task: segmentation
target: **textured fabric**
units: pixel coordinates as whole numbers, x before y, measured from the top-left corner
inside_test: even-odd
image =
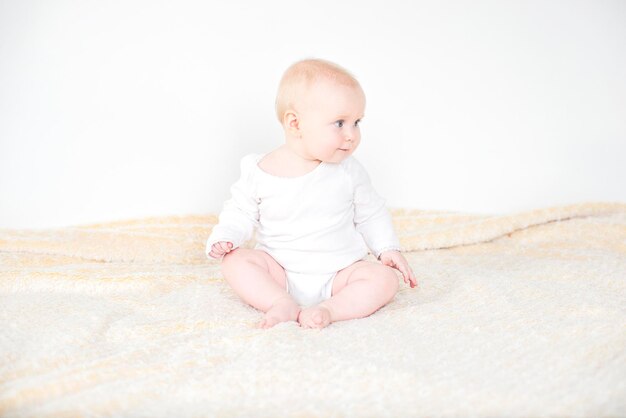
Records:
[[[626,417],[626,205],[595,203],[549,208],[501,216],[487,216],[407,210],[392,210],[394,224],[420,286],[413,290],[402,282],[395,300],[368,318],[335,323],[322,330],[303,330],[293,321],[263,331],[252,327],[263,315],[240,301],[223,281],[217,262],[205,260],[204,243],[216,216],[168,217],[38,231],[0,230],[0,417],[126,416],[131,417],[405,417],[462,416],[495,417]]]
[[[232,198],[225,203],[216,226],[207,242],[207,254],[216,241],[230,241],[236,247],[252,236],[252,231],[256,228],[257,247],[271,255],[286,270],[303,273],[334,273],[365,257],[369,248],[377,257],[383,249],[400,248],[384,200],[375,191],[365,170],[353,156],[338,164],[321,163],[312,171],[302,176],[291,178],[273,176],[260,169],[257,164],[262,155],[250,155],[243,158],[241,164],[241,177],[231,188]]]

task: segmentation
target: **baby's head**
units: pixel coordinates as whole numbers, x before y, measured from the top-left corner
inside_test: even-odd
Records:
[[[297,108],[299,103],[303,101],[310,92],[310,88],[315,88],[316,84],[323,83],[328,83],[340,86],[353,88],[362,92],[359,82],[348,71],[334,63],[325,60],[317,59],[306,59],[292,64],[285,72],[280,82],[276,100],[276,111],[279,122],[283,124],[285,113],[294,108]]]
[[[360,141],[359,123],[363,116],[365,105],[365,96],[359,83],[349,72],[334,63],[317,59],[308,59],[297,62],[288,68],[281,79],[276,100],[276,110],[277,116],[285,131],[287,143],[303,157],[328,162],[339,162],[354,152]]]

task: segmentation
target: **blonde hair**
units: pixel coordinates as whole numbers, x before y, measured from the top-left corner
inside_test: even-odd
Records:
[[[345,69],[332,62],[320,59],[305,59],[292,64],[285,72],[280,81],[275,103],[276,113],[278,120],[282,125],[284,115],[286,111],[293,107],[299,96],[303,95],[310,86],[316,82],[324,80],[362,89],[356,78]]]

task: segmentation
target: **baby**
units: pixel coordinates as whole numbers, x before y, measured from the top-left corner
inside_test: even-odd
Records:
[[[285,144],[266,154],[245,156],[241,162],[241,177],[231,188],[232,198],[226,202],[207,243],[207,256],[223,259],[221,265],[224,278],[242,300],[265,313],[258,327],[269,328],[283,321],[298,321],[303,328],[323,328],[335,321],[366,317],[392,300],[398,289],[397,269],[412,288],[417,286],[416,278],[402,254],[384,200],[375,192],[363,167],[352,155],[361,141],[359,124],[364,115],[365,96],[358,81],[343,68],[324,60],[310,59],[295,63],[283,74],[276,100],[276,112],[285,134]],[[242,244],[251,238],[256,229],[256,249],[240,248]],[[382,263],[365,261],[369,249]]]

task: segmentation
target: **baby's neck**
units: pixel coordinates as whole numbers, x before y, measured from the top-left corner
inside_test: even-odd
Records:
[[[271,175],[282,177],[297,177],[305,175],[315,169],[321,162],[318,160],[309,160],[301,156],[286,144],[265,155],[262,160],[258,163],[259,168]]]

